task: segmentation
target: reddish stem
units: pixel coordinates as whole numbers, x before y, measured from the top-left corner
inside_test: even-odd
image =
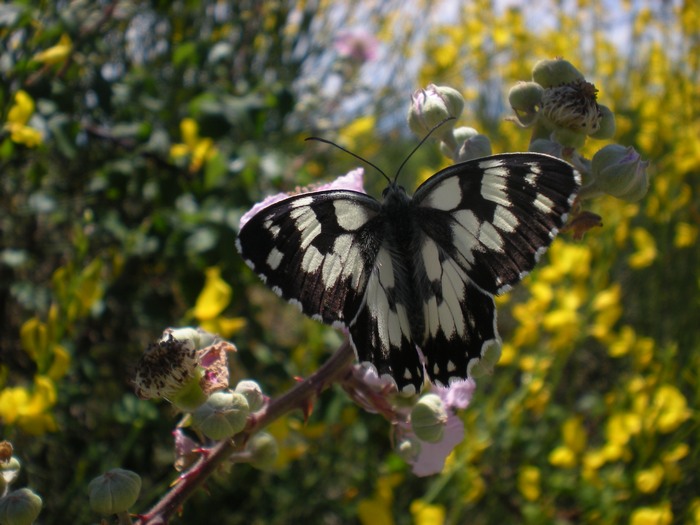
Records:
[[[230,439],[221,442],[211,448],[208,455],[204,455],[192,466],[190,470],[182,475],[179,482],[151,509],[145,514],[139,515],[136,525],[159,525],[167,523],[172,515],[181,508],[184,503],[208,478],[211,474],[235,452],[244,446],[249,437],[293,409],[303,408],[305,403],[345,375],[354,359],[354,352],[347,339],[340,347],[316,372],[284,394],[274,399],[260,410],[250,416],[246,429]]]

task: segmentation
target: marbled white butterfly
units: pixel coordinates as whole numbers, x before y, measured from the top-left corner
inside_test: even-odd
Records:
[[[380,376],[391,376],[401,391],[408,394],[422,390],[425,372],[432,383],[446,385],[493,364],[500,352],[494,296],[508,290],[531,270],[564,224],[580,184],[580,174],[566,162],[547,155],[532,153],[510,153],[466,161],[441,170],[422,184],[411,198],[394,179],[383,192],[381,203],[364,193],[345,190],[317,191],[291,196],[261,210],[242,226],[236,245],[243,258],[270,288],[314,319],[347,329],[359,361],[373,364]]]

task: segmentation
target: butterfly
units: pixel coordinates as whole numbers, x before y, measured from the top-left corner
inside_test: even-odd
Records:
[[[359,362],[371,364],[380,376],[392,377],[402,394],[420,393],[426,377],[433,383],[445,386],[491,368],[500,354],[494,296],[507,291],[533,268],[566,221],[580,185],[580,175],[570,164],[549,155],[533,153],[507,153],[461,162],[439,171],[419,186],[412,197],[391,178],[379,201],[358,191],[331,189],[293,195],[262,209],[242,226],[235,245],[245,261],[273,291],[316,320],[347,330]]]

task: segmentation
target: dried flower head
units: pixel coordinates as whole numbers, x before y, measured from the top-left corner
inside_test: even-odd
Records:
[[[597,102],[597,90],[593,84],[582,79],[578,79],[562,85],[545,89],[542,99],[542,114],[549,122],[553,128],[563,128],[588,135],[595,133],[600,127],[602,114]]]

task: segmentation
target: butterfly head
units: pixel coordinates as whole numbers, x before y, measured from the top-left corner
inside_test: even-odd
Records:
[[[394,181],[389,184],[382,192],[382,196],[385,206],[400,205],[408,203],[410,199],[404,187],[399,185]]]

